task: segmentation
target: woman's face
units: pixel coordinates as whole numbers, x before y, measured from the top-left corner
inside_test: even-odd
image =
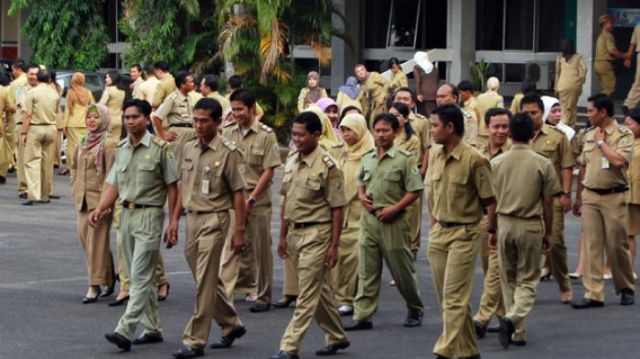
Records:
[[[105,77],[105,85],[107,86],[111,86],[112,84],[112,80],[108,73]]]
[[[339,114],[337,106],[333,105],[326,108],[325,113],[331,122],[331,123],[335,125],[339,120]]]
[[[550,112],[547,118],[548,122],[553,125],[557,125],[559,122],[561,118],[561,110],[560,106],[556,106],[551,108]]]
[[[391,72],[395,74],[399,72],[400,68],[398,65],[394,64],[390,67]]]
[[[634,138],[636,138],[640,137],[640,124],[634,120],[629,116],[626,116],[624,123],[627,128],[634,134]]]
[[[398,110],[392,107],[391,109],[390,107],[389,113],[395,115],[398,119],[400,126],[400,128],[403,128],[405,124],[407,119],[401,114],[400,114]]]
[[[89,132],[93,132],[95,131],[99,128],[101,120],[99,114],[92,111],[87,113],[85,120],[86,124],[86,126]]]
[[[342,137],[343,140],[350,146],[354,145],[357,143],[359,139],[356,133],[349,128],[341,125],[340,129]]]
[[[314,77],[309,77],[308,80],[308,87],[311,88],[316,88],[314,87],[318,86],[318,80]]]

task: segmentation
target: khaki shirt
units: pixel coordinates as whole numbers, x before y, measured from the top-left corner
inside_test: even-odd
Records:
[[[25,113],[31,114],[31,118],[30,125],[56,125],[56,116],[58,111],[60,100],[60,96],[57,91],[47,84],[43,83],[39,83],[37,86],[28,92],[25,101]]]
[[[64,116],[64,127],[77,128],[86,128],[86,114],[89,106],[95,103],[95,100],[91,92],[87,92],[89,93],[89,100],[88,105],[84,106],[78,103],[73,103],[73,110],[71,114],[69,105],[65,107]]]
[[[332,221],[331,209],[345,206],[347,202],[345,198],[343,187],[344,187],[343,173],[338,167],[335,160],[323,149],[319,146],[304,159],[300,159],[299,153],[295,150],[287,159],[280,193],[285,197],[283,203],[285,204],[284,219],[291,223],[307,223],[314,222],[327,223]]]
[[[615,41],[614,37],[612,33],[608,31],[602,30],[598,37],[596,42],[596,46],[595,61],[613,61],[614,57],[609,53],[616,48]]]
[[[573,156],[571,147],[566,136],[563,132],[547,124],[543,124],[542,128],[534,138],[531,147],[535,151],[551,160],[553,164],[560,182],[562,182],[562,169],[571,168],[575,165],[575,159]]]
[[[408,140],[406,137],[406,133],[404,128],[400,128],[394,140],[394,147],[399,150],[402,150],[406,152],[410,153],[413,158],[413,164],[418,165],[422,156],[421,147],[421,143],[416,135],[412,135]]]
[[[105,157],[106,172],[98,174],[98,170],[95,157],[92,153],[83,154],[81,146],[77,146],[74,154],[75,160],[71,162],[71,182],[73,198],[76,206],[76,210],[81,211],[83,210],[88,211],[95,209],[99,202],[106,177],[113,165],[114,161],[114,154],[118,145],[118,141],[114,138],[108,137],[106,140],[104,153]]]
[[[135,98],[144,100],[148,102],[148,103],[152,105],[156,90],[160,83],[160,81],[155,76],[151,76],[145,80],[139,87],[139,91],[137,92],[137,96],[134,96]]]
[[[16,124],[21,124],[23,120],[24,114],[24,107],[27,91],[33,87],[28,83],[27,76],[24,72],[19,77],[15,79],[10,83],[9,90],[9,97],[16,106],[16,112],[12,115],[14,120],[15,120]]]
[[[144,83],[144,79],[142,77],[138,77],[134,82],[130,84],[131,94],[133,98],[139,98],[140,96],[140,86]]]
[[[374,210],[391,206],[396,204],[409,192],[421,192],[424,188],[419,171],[415,162],[415,156],[409,152],[394,147],[390,148],[380,159],[377,149],[374,149],[363,156],[362,162],[362,166],[359,178],[360,185],[365,187],[365,192],[371,196],[373,203],[372,207]]]
[[[488,133],[486,133],[486,128],[483,127],[485,126],[479,127],[478,117],[477,119],[475,112],[465,110],[461,109],[463,115],[464,123],[464,130],[463,141],[470,146],[475,147],[478,145],[478,137],[480,134],[480,128],[484,128],[485,137],[488,137]]]
[[[630,42],[631,44],[635,44],[635,52],[640,53],[640,24],[639,24],[634,27],[632,35]]]
[[[629,162],[628,170],[629,186],[630,187],[628,203],[633,204],[640,204],[640,139],[637,138],[634,140],[631,158]]]
[[[233,208],[233,193],[244,190],[246,186],[243,176],[242,156],[235,144],[218,134],[204,149],[199,139],[193,139],[184,145],[182,157],[180,161],[180,179],[182,186],[182,204],[185,209],[193,211],[226,211]]]
[[[168,122],[169,126],[176,124],[193,124],[193,108],[195,104],[192,100],[189,94],[185,95],[179,90],[176,90],[169,95],[168,95],[156,111],[154,115],[163,120]]]
[[[480,112],[475,96],[471,96],[468,100],[463,102],[461,109],[465,111],[470,112],[475,114],[478,121],[478,126],[483,127],[485,124],[484,119],[485,118],[480,115]],[[465,126],[465,130],[466,132],[466,128]]]
[[[599,148],[597,146],[595,138],[595,131],[592,129],[585,134],[584,143],[581,162],[586,166],[583,184],[586,188],[597,189],[609,189],[624,186],[628,184],[626,173],[631,156],[634,142],[633,134],[624,126],[617,124],[613,118],[611,123],[605,130],[606,133],[604,142],[616,152],[624,157],[626,164],[621,168],[615,168],[609,164]]]
[[[1,86],[0,84],[0,123],[4,117],[5,113],[2,110],[6,107],[14,108],[15,105],[11,96],[10,95],[10,89],[9,87]],[[1,128],[3,124],[1,122],[0,124],[0,128]],[[2,132],[1,130],[0,133]]]
[[[559,194],[562,190],[551,161],[547,158],[535,152],[527,145],[515,144],[511,150],[491,160],[491,166],[493,174],[492,187],[496,195],[497,205],[496,213],[522,218],[540,218],[543,214],[543,196],[551,197]]]
[[[382,106],[378,106],[377,103],[381,101],[383,102],[388,91],[388,81],[377,72],[370,72],[367,80],[360,84],[360,89],[363,94],[360,99],[362,108],[366,113],[370,105],[372,109],[377,108],[384,107],[384,102]]]
[[[107,106],[111,115],[112,125],[117,122],[118,123],[122,121],[122,107],[124,102],[125,96],[125,92],[119,89],[115,86],[106,86],[100,99],[98,103]]]
[[[587,65],[583,58],[580,54],[574,54],[567,63],[563,56],[559,55],[556,60],[555,87],[555,92],[561,92],[567,90],[573,91],[577,88],[581,88],[585,81],[588,69]]]
[[[431,147],[430,126],[430,120],[424,116],[410,111],[408,118],[409,122],[416,133],[420,143],[420,149],[422,153]],[[421,158],[421,153],[417,156]]]
[[[516,93],[514,96],[510,106],[510,110],[512,114],[517,114],[515,113],[521,112],[521,106],[520,104],[523,97],[524,99],[524,94],[522,93]],[[481,120],[484,122],[484,119]]]
[[[163,206],[166,200],[167,194],[166,186],[178,182],[178,176],[175,159],[166,142],[147,132],[135,148],[128,137],[120,142],[115,155],[115,162],[105,182],[117,187],[119,194],[119,200],[142,205]]]
[[[218,91],[213,91],[206,97],[214,99],[219,102],[222,108],[222,114],[224,115],[231,107],[230,101],[225,97],[221,95]]]
[[[477,115],[476,122],[476,127],[479,126],[478,136],[482,136],[487,137],[488,133],[486,128],[484,125],[484,117],[487,111],[492,108],[504,108],[504,101],[503,97],[494,91],[488,91],[481,94],[476,97],[476,103],[477,107],[476,111]],[[467,132],[466,126],[464,131]]]
[[[408,87],[408,80],[406,74],[400,69],[396,74],[392,73],[392,77],[390,82],[389,87],[391,91],[396,91],[400,88],[404,87]]]
[[[156,88],[155,92],[153,96],[152,106],[155,108],[159,107],[163,102],[167,96],[177,89],[174,78],[171,74],[167,74],[159,83]]]
[[[254,120],[252,125],[246,132],[237,124],[230,126],[224,128],[222,133],[224,137],[228,139],[234,143],[242,154],[242,161],[244,164],[244,178],[247,183],[247,190],[252,191],[256,186],[265,169],[275,168],[281,165],[279,149],[274,131],[266,125]],[[269,186],[261,193],[260,198],[257,198],[257,205],[271,205],[271,191]]]
[[[428,181],[429,194],[432,204],[431,214],[438,222],[447,222],[471,224],[479,222],[483,217],[483,208],[479,200],[495,197],[490,183],[491,179],[491,173],[489,160],[483,157],[477,150],[462,142],[447,156],[444,152],[444,147],[440,146],[434,149],[425,181]]]
[[[496,153],[492,155],[491,152],[491,148],[490,143],[488,143],[478,149],[481,154],[486,158],[490,160],[506,152],[511,149],[512,145],[511,140],[507,138],[507,141],[500,147]]]

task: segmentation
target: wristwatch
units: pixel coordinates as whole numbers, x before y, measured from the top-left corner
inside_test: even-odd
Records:
[[[600,148],[604,142],[603,140],[598,140],[596,143],[597,147]]]
[[[256,204],[255,203],[258,201],[253,197],[250,197],[248,201],[248,204],[252,206]]]
[[[561,191],[561,195],[564,195],[570,198],[571,196],[571,192],[567,192],[563,191],[562,193]]]

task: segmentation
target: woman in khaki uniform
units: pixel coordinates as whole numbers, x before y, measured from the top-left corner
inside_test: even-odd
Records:
[[[66,101],[66,105],[64,113],[64,127],[67,138],[67,155],[68,168],[75,168],[75,164],[73,163],[75,159],[73,155],[80,140],[87,132],[85,121],[88,107],[95,103],[92,93],[85,87],[85,75],[79,72],[72,74],[71,83],[71,87],[67,94]]]
[[[556,58],[555,91],[560,100],[562,111],[562,121],[566,124],[572,127],[575,125],[577,117],[577,103],[582,91],[582,87],[585,82],[588,68],[582,56],[576,53],[573,43],[568,39],[562,40],[562,53]]]
[[[362,112],[361,98],[362,94],[358,85],[358,81],[356,77],[351,76],[346,79],[345,85],[339,87],[337,95],[336,102],[341,110],[351,106],[358,108]]]
[[[314,71],[310,71],[307,76],[307,87],[303,88],[299,94],[297,107],[299,112],[301,112],[311,105],[316,103],[319,99],[327,97],[327,93],[325,89],[319,86],[320,85],[319,76],[318,72]]]
[[[349,114],[344,117],[340,124],[340,129],[344,143],[335,145],[331,154],[337,159],[338,163],[344,174],[344,187],[345,197],[348,203],[344,208],[344,220],[339,249],[340,256],[336,267],[330,273],[330,277],[339,312],[343,316],[353,314],[353,303],[357,289],[358,247],[358,239],[360,228],[360,217],[363,207],[357,196],[358,177],[362,163],[363,155],[375,148],[374,138],[367,129],[366,119],[360,114]]]
[[[640,234],[640,106],[630,110],[625,119],[625,124],[629,130],[633,133],[635,139],[634,142],[631,159],[629,163],[628,174],[630,188],[628,202],[628,219],[627,230],[632,263],[635,269],[635,259],[637,251],[637,246],[635,240],[635,236]],[[634,278],[638,276],[634,272]]]
[[[111,128],[110,132],[111,136],[117,139],[121,139],[122,127],[122,106],[125,99],[125,91],[119,88],[120,80],[120,74],[116,71],[110,71],[106,74],[105,81],[105,89],[99,101],[99,103],[108,107],[112,120]]]
[[[400,65],[401,65],[400,61],[396,57],[392,57],[389,61],[389,69],[392,73],[392,77],[388,88],[391,94],[397,90],[404,87],[408,87],[408,80],[406,75],[403,71]]]
[[[75,159],[72,163],[71,179],[73,198],[78,212],[77,225],[78,235],[82,244],[88,269],[89,279],[89,289],[83,300],[84,304],[96,302],[101,293],[101,286],[107,286],[107,292],[103,296],[112,295],[115,281],[113,260],[109,244],[109,236],[112,220],[112,214],[108,214],[94,227],[89,225],[89,215],[96,207],[99,201],[106,176],[113,163],[117,140],[109,136],[108,132],[111,120],[108,108],[101,105],[91,105],[86,113],[86,127],[88,132],[81,140],[73,155]]]

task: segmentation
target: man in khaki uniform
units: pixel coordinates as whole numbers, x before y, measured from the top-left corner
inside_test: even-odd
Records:
[[[640,23],[634,27],[629,47],[624,56],[625,61],[624,66],[630,69],[632,55],[635,51],[637,57],[636,66],[636,71],[634,81],[623,104],[623,112],[626,114],[628,110],[633,108],[640,103]]]
[[[231,229],[233,234],[230,239],[232,248],[235,254],[239,255],[245,248],[244,234],[246,209],[244,195],[246,185],[243,176],[243,166],[242,156],[235,144],[218,134],[218,127],[221,123],[222,110],[220,104],[212,99],[203,98],[197,102],[194,108],[193,121],[197,137],[185,144],[179,163],[180,169],[180,182],[178,200],[172,211],[172,225],[167,230],[167,237],[171,246],[177,242],[178,225],[183,208],[187,213],[187,218],[185,246],[185,256],[196,283],[196,299],[194,313],[186,327],[183,336],[184,347],[172,355],[179,359],[195,358],[203,355],[203,349],[208,339],[212,318],[220,324],[223,334],[222,340],[213,344],[212,348],[229,347],[234,340],[244,335],[246,331],[231,301],[227,299],[223,284],[219,277],[220,262],[223,247]],[[236,222],[232,227],[230,210],[234,210]]]
[[[28,91],[38,85],[37,74],[40,69],[38,65],[30,65],[27,70],[27,74],[21,73],[10,85],[10,93],[16,106],[16,112],[13,117],[15,120],[15,132],[16,150],[15,150],[18,191],[20,198],[27,198],[27,185],[25,173],[24,160],[25,145],[22,141],[23,138],[20,133],[22,129],[22,125],[25,114],[24,110],[26,97]],[[12,126],[10,122],[9,127]]]
[[[150,120],[151,107],[145,100],[133,99],[123,105],[124,121],[128,131],[128,137],[121,141],[115,154],[115,162],[108,176],[98,205],[89,215],[90,224],[94,226],[100,218],[107,214],[116,200],[123,206],[120,227],[122,232],[123,250],[131,283],[130,297],[126,309],[114,331],[105,335],[107,340],[126,352],[130,349],[138,322],[142,322],[144,329],[143,334],[134,340],[133,345],[162,342],[162,330],[158,313],[158,304],[154,279],[154,272],[160,248],[164,215],[164,203],[168,200],[169,210],[176,206],[178,176],[174,157],[166,142],[147,132],[147,125]],[[169,226],[178,226],[170,221]]]
[[[572,291],[568,274],[567,251],[564,239],[564,214],[571,209],[571,190],[573,178],[572,172],[575,161],[571,147],[565,134],[556,128],[543,123],[544,104],[538,95],[526,95],[521,101],[522,111],[527,113],[533,119],[535,134],[531,145],[532,149],[551,160],[553,164],[563,191],[561,195],[554,197],[553,228],[553,244],[549,258],[551,273],[556,280],[560,291],[560,298],[563,303],[569,303],[572,299]]]
[[[16,107],[16,111],[7,117],[6,130],[6,136],[9,146],[11,162],[11,165],[15,165],[13,158],[17,153],[17,143],[19,139],[19,129],[17,123],[22,123],[22,115],[17,113],[18,112],[17,103],[17,93],[19,87],[25,87],[27,84],[27,77],[26,73],[28,69],[27,64],[22,59],[18,59],[13,63],[11,68],[13,80],[11,82],[9,86],[9,98]]]
[[[145,65],[146,80],[141,83],[139,87],[136,98],[144,100],[152,104],[155,96],[156,91],[160,82],[155,74],[155,69],[152,64]]]
[[[580,159],[579,185],[576,200],[576,212],[582,216],[582,225],[584,230],[586,254],[584,260],[584,271],[582,280],[585,290],[584,299],[578,302],[572,303],[572,308],[579,309],[604,306],[604,291],[603,268],[605,247],[612,274],[616,292],[621,294],[620,305],[630,305],[634,303],[635,283],[626,230],[627,210],[626,205],[626,195],[628,184],[626,173],[633,146],[633,134],[625,127],[616,123],[613,101],[604,94],[598,94],[588,98],[587,113],[590,122],[594,127],[585,134],[583,150]]]
[[[504,154],[491,160],[493,175],[491,186],[495,192],[497,203],[496,212],[498,216],[498,238],[496,242],[495,235],[490,237],[490,245],[493,250],[497,249],[500,263],[500,275],[507,314],[500,318],[500,344],[506,349],[510,344],[525,345],[526,341],[524,328],[527,316],[533,307],[535,299],[536,287],[540,279],[539,268],[542,246],[547,253],[551,248],[553,202],[552,198],[562,191],[552,163],[549,159],[537,153],[528,145],[534,134],[534,122],[526,113],[517,113],[509,122],[509,127],[514,144],[511,150]]]
[[[475,113],[476,117],[480,123],[479,122],[479,126],[484,126],[484,117],[480,113],[474,92],[474,88],[471,82],[465,80],[460,82],[457,87],[459,92],[462,103],[461,109],[470,112]]]
[[[487,81],[487,90],[476,97],[476,112],[479,119],[483,119],[487,111],[491,108],[504,108],[504,101],[502,96],[498,92],[500,84],[499,80],[495,77],[490,77]],[[478,144],[481,145],[488,143],[488,135],[486,132],[485,126],[480,126],[478,133]]]
[[[241,77],[237,75],[234,75],[228,78],[227,85],[227,91],[224,96],[228,100],[233,92],[238,89],[243,88],[243,81]],[[257,121],[261,121],[264,116],[264,111],[258,102],[256,100],[256,108],[255,117]]]
[[[25,177],[27,184],[28,200],[22,205],[32,205],[36,203],[48,203],[53,183],[53,165],[55,146],[55,137],[57,133],[56,122],[56,115],[59,109],[60,95],[49,85],[50,73],[46,70],[38,70],[37,75],[38,85],[28,92],[25,100],[24,115],[21,131],[21,141],[25,147],[24,157]]]
[[[460,109],[453,105],[444,105],[435,109],[431,119],[431,133],[433,141],[441,146],[434,149],[426,178],[428,189],[429,208],[431,208],[431,226],[428,250],[428,257],[432,272],[434,284],[442,312],[443,330],[432,352],[439,358],[480,358],[472,316],[470,301],[476,257],[481,241],[486,240],[481,228],[483,211],[487,210],[488,232],[495,234],[495,200],[490,184],[491,175],[489,161],[468,145],[463,142],[464,124],[464,117]]]
[[[133,81],[130,85],[131,94],[133,98],[140,98],[140,87],[144,80],[142,76],[142,72],[143,72],[142,68],[138,63],[130,68],[130,77]]]
[[[478,118],[476,116],[475,112],[465,110],[461,109],[464,121],[464,130],[463,141],[467,144],[473,147],[476,147],[481,144],[478,136],[479,130],[478,128],[479,124]],[[459,94],[457,87],[449,83],[445,83],[437,90],[436,99],[437,106],[452,105],[458,106]]]
[[[153,122],[155,130],[158,136],[168,142],[172,150],[179,157],[184,144],[195,137],[195,133],[193,129],[192,118],[194,102],[190,94],[194,88],[194,80],[192,74],[182,71],[176,74],[175,80],[176,90],[169,94],[157,109],[153,115]],[[168,122],[169,130],[165,131],[163,124],[164,121]]]
[[[218,80],[216,76],[212,75],[205,75],[202,79],[199,85],[200,93],[205,97],[213,98],[221,104],[223,116],[227,114],[231,107],[230,101],[226,97],[221,95],[218,91]]]
[[[389,82],[377,72],[368,72],[365,66],[361,64],[355,66],[355,74],[360,83],[360,88],[364,95],[360,97],[361,107],[365,113],[365,117],[368,117],[370,127],[372,126],[372,122],[376,115],[385,112],[385,100],[388,90]]]
[[[167,62],[162,61],[154,63],[155,75],[160,82],[159,83],[156,88],[152,98],[152,106],[155,110],[163,103],[167,96],[176,90],[177,88],[176,82],[173,76],[169,71],[169,66]]]
[[[13,140],[13,136],[9,137],[8,134],[8,126],[7,124],[11,116],[15,111],[15,107],[12,99],[9,93],[10,89],[0,84],[0,185],[6,183],[6,177],[7,171],[12,162],[12,147],[10,144],[9,140]],[[8,79],[5,77],[6,82],[8,83]]]
[[[317,144],[322,130],[322,124],[319,117],[313,112],[305,111],[293,119],[292,137],[296,148],[287,159],[280,192],[282,196],[280,237],[278,247],[278,253],[281,258],[291,260],[297,272],[300,291],[295,310],[280,343],[280,351],[269,359],[297,359],[302,340],[314,317],[325,334],[327,346],[315,353],[319,355],[331,355],[342,349],[347,348],[350,344],[342,327],[327,272],[334,267],[338,259],[338,248],[343,222],[343,211],[346,201],[343,190],[343,174],[332,157]]]
[[[488,326],[493,316],[501,317],[505,315],[505,311],[501,288],[498,255],[497,250],[491,250],[488,245],[488,241],[481,241],[480,249],[481,261],[485,276],[483,284],[483,289],[477,311],[473,319],[477,337],[482,338],[485,336]],[[487,159],[490,160],[503,154],[510,149],[511,145],[509,137],[509,122],[511,118],[511,113],[505,109],[494,108],[488,110],[485,116],[484,123],[487,128],[487,132],[489,135],[489,140],[488,144],[479,148],[480,153]],[[484,236],[488,236],[488,223],[486,217],[481,223],[481,232]]]
[[[414,156],[409,152],[396,149],[393,145],[400,124],[395,116],[388,114],[380,114],[374,120],[373,125],[376,148],[363,156],[361,171],[359,177],[358,196],[365,209],[361,217],[361,228],[358,246],[359,252],[358,290],[354,303],[354,323],[344,328],[348,330],[372,329],[371,317],[377,311],[382,269],[382,259],[386,263],[399,291],[406,303],[408,313],[404,327],[416,327],[421,325],[424,309],[418,288],[417,277],[410,250],[409,214],[406,209],[422,194],[423,187]]]
[[[613,62],[615,58],[621,58],[625,55],[618,50],[615,44],[615,40],[613,34],[613,20],[610,15],[606,14],[599,17],[599,22],[602,30],[597,39],[596,43],[594,65],[594,69],[598,82],[603,93],[610,96],[615,91],[616,79],[613,67]]]
[[[255,120],[255,96],[247,90],[241,89],[236,91],[230,96],[232,109],[236,124],[224,129],[222,135],[235,143],[242,154],[245,170],[243,174],[247,184],[246,190],[247,216],[247,225],[246,238],[252,248],[251,256],[241,255],[232,257],[230,262],[224,263],[221,269],[221,276],[229,288],[228,293],[232,295],[238,275],[241,259],[246,256],[250,264],[248,267],[257,273],[257,298],[250,310],[255,313],[270,310],[273,275],[273,258],[271,250],[271,186],[275,168],[281,165],[277,141],[274,131],[269,127]]]

